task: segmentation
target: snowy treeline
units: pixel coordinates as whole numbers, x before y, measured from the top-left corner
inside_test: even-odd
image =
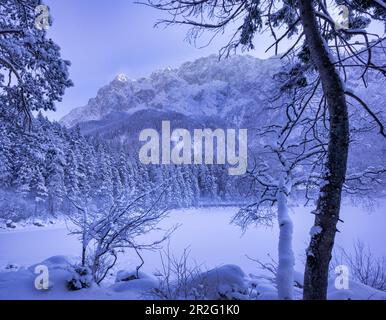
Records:
[[[75,208],[69,203],[68,198],[94,202],[105,205],[112,204],[122,193],[135,191],[139,193],[147,191],[166,182],[166,192],[165,199],[171,208],[196,206],[208,203],[213,204],[228,202],[243,202],[256,192],[248,177],[232,177],[228,175],[227,168],[221,165],[208,166],[202,165],[180,166],[169,165],[165,166],[143,165],[138,161],[136,150],[127,146],[96,136],[83,136],[78,129],[68,129],[57,123],[52,123],[39,114],[33,121],[32,131],[28,131],[6,122],[0,123],[0,139],[1,143],[0,154],[1,217],[15,220],[36,215],[54,215],[71,212]],[[361,157],[356,154],[352,159],[359,170]],[[279,172],[277,168],[272,164],[272,172]],[[361,144],[362,151],[366,145]]]
[[[112,203],[125,192],[134,192],[143,193],[166,182],[166,200],[170,207],[184,207],[195,206],[208,200],[215,202],[235,199],[239,195],[237,182],[228,176],[226,166],[162,166],[145,166],[139,162],[135,155],[119,147],[110,145],[97,137],[85,137],[76,129],[70,130],[48,120],[39,114],[33,121],[32,131],[26,131],[6,123],[0,123],[0,139],[2,147],[0,151],[0,174],[2,218],[16,219],[33,215],[67,213],[75,209],[68,200],[75,199],[107,205]]]

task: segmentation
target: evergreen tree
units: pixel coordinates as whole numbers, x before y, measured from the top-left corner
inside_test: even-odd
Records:
[[[11,140],[5,126],[0,126],[0,142],[1,146],[0,151],[0,185],[3,187],[10,187],[12,178],[12,156],[11,152],[12,148]]]
[[[35,8],[42,4],[41,0],[20,1],[16,0],[2,1],[0,8],[0,40],[1,44],[0,57],[0,88],[0,117],[8,121],[16,120],[21,111],[28,123],[32,120],[31,112],[37,110],[55,110],[54,101],[60,101],[66,88],[72,85],[68,75],[69,62],[60,57],[60,48],[51,39],[47,39],[44,28],[39,29],[35,27],[36,16]]]
[[[50,214],[55,214],[55,210],[61,203],[64,196],[63,192],[65,191],[64,170],[65,172],[65,159],[61,149],[55,146],[51,146],[47,151],[45,164],[46,172],[45,176],[46,184],[48,192],[48,210]]]
[[[40,168],[36,167],[33,171],[32,178],[30,184],[30,188],[34,195],[34,199],[36,203],[41,203],[45,202],[48,196],[48,191],[45,184],[45,180]]]
[[[78,168],[75,156],[73,150],[69,149],[70,150],[67,150],[66,160],[66,164],[64,172],[65,172],[65,188],[66,196],[67,196],[75,201],[79,199],[80,195],[78,181]]]
[[[106,146],[103,144],[99,144],[97,151],[97,158],[98,156],[97,165],[97,180],[99,188],[98,188],[97,192],[99,203],[106,205],[112,204],[113,200],[113,188],[112,165],[112,160],[106,149]]]

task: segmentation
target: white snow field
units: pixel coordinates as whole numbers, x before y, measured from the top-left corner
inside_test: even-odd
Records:
[[[68,235],[68,230],[64,222],[45,227],[28,227],[0,231],[0,299],[137,299],[143,297],[144,292],[156,286],[157,279],[153,274],[161,267],[160,252],[143,252],[145,263],[141,271],[145,274],[138,280],[116,283],[112,277],[101,287],[94,287],[74,292],[70,292],[65,289],[65,282],[69,272],[65,270],[69,259],[75,261],[80,254],[80,244],[76,237]],[[251,227],[244,235],[237,226],[228,224],[238,209],[233,207],[218,207],[214,208],[189,209],[172,211],[167,219],[163,221],[162,227],[167,228],[176,224],[182,224],[171,237],[169,244],[170,251],[178,257],[186,247],[190,247],[191,264],[198,264],[204,271],[214,269],[217,278],[225,279],[221,286],[225,288],[232,287],[234,292],[234,284],[240,289],[240,280],[255,278],[249,274],[258,275],[262,273],[255,262],[251,261],[247,256],[264,261],[269,261],[268,253],[276,260],[277,255],[278,231],[275,221],[273,227]],[[348,204],[343,207],[342,218],[345,222],[340,224],[336,244],[350,250],[354,241],[359,239],[369,246],[375,256],[384,256],[386,235],[384,229],[386,218],[382,204],[368,211]],[[304,254],[308,241],[308,236],[314,216],[310,214],[312,207],[297,206],[291,208],[294,225],[294,248],[297,271],[303,271]],[[331,279],[329,293],[330,299],[386,299],[386,294],[350,280],[349,290],[339,290],[334,288],[334,279]],[[44,292],[34,289],[34,282],[37,275],[33,272],[36,264],[48,265],[50,273],[50,289]],[[265,299],[275,299],[277,294],[275,287],[268,280],[256,279],[256,286],[258,293],[254,298]],[[134,251],[127,251],[121,255],[114,272],[121,270],[133,270],[140,263]],[[157,234],[147,236],[149,241],[157,239]],[[294,294],[297,298],[301,297],[300,289]],[[302,277],[299,272],[296,277],[300,282]],[[17,267],[5,269],[11,264]],[[211,298],[220,298],[212,294]]]

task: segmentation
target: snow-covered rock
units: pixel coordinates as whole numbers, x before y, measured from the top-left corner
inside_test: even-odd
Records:
[[[11,220],[7,220],[6,223],[6,227],[11,229],[15,229],[16,227],[16,223]]]

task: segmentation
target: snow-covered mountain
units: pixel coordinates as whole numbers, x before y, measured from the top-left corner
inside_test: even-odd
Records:
[[[61,123],[68,127],[91,121],[101,121],[107,118],[118,120],[114,115],[121,114],[128,116],[140,111],[151,110],[163,113],[168,112],[178,113],[190,117],[216,117],[239,126],[250,114],[254,108],[259,109],[264,103],[265,98],[270,94],[274,85],[272,77],[277,71],[281,64],[280,59],[276,58],[262,60],[249,56],[233,56],[228,59],[219,60],[217,54],[187,63],[176,69],[169,68],[152,73],[149,77],[132,80],[123,75],[119,75],[109,84],[99,90],[96,97],[89,100],[86,106],[75,109],[61,119]]]
[[[198,128],[247,128],[249,137],[254,137],[254,130],[264,125],[281,122],[280,117],[285,117],[285,113],[278,109],[276,113],[267,109],[271,97],[277,93],[278,84],[274,78],[285,62],[278,57],[263,60],[246,55],[236,55],[219,61],[217,54],[185,63],[181,67],[174,69],[169,68],[152,73],[149,77],[132,80],[124,75],[119,75],[110,83],[99,90],[95,98],[90,99],[86,106],[75,109],[61,119],[61,123],[69,128],[78,124],[84,134],[97,135],[102,138],[132,147],[138,144],[138,133],[145,128],[160,129],[162,120],[169,120],[173,129],[178,127],[187,129]],[[347,90],[353,90],[368,103],[379,116],[383,117],[382,109],[386,102],[384,94],[385,78],[378,73],[370,71],[366,77],[369,86],[365,86],[361,78],[362,71],[352,67],[348,72]],[[356,116],[367,122],[372,120],[355,101],[349,99],[350,111],[360,112]],[[366,141],[371,141],[377,130],[373,130],[371,134],[355,138],[363,141],[357,151],[363,150]],[[372,59],[384,61],[384,52],[380,50]],[[278,102],[278,106],[285,105]]]

